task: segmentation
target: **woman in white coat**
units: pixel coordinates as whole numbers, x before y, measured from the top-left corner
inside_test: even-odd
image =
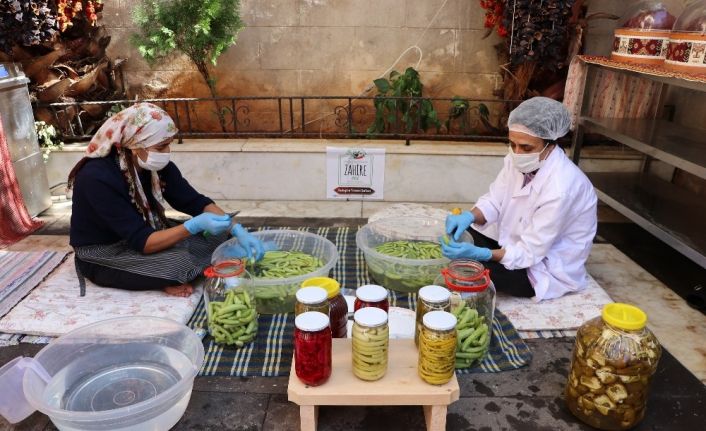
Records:
[[[597,227],[597,199],[593,186],[581,170],[569,159],[558,145],[556,140],[568,133],[570,126],[570,114],[561,103],[548,98],[536,97],[524,102],[510,113],[508,121],[510,147],[502,169],[486,194],[482,196],[471,210],[448,216],[446,223],[446,231],[452,238],[449,244],[441,244],[445,256],[452,259],[466,258],[484,262],[498,291],[521,297],[533,297],[537,300],[556,298],[567,293],[582,290],[587,284],[585,265]],[[456,242],[467,228],[472,235],[475,244]]]

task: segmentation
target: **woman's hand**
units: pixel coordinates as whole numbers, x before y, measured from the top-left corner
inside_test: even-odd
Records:
[[[475,216],[471,212],[467,211],[463,211],[463,212],[457,215],[451,214],[447,216],[445,224],[446,229],[446,233],[452,236],[455,241],[459,240],[464,231],[466,231],[475,220]]]
[[[230,217],[227,214],[219,215],[207,212],[205,212],[188,220],[182,225],[193,235],[200,233],[205,231],[212,235],[218,235],[228,230],[231,223]]]
[[[490,249],[476,246],[470,243],[450,241],[449,244],[442,243],[441,247],[442,249],[442,254],[449,259],[456,259],[465,258],[483,262],[493,259],[493,253]]]
[[[249,260],[253,255],[253,250],[255,251],[254,256],[255,260],[261,260],[265,252],[263,243],[238,223],[231,230],[232,235],[236,237],[240,245],[244,249],[245,255]]]

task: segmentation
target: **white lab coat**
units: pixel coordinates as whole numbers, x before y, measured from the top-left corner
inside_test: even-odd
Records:
[[[582,290],[587,284],[585,263],[590,251],[597,227],[597,199],[593,186],[585,175],[565,154],[560,148],[554,148],[532,180],[523,188],[523,175],[513,165],[509,155],[505,157],[503,168],[491,185],[489,191],[478,200],[476,206],[483,214],[487,222],[484,226],[473,226],[476,230],[496,240],[506,253],[500,263],[510,270],[527,268],[529,279],[535,291],[535,300],[557,298],[567,293]]]

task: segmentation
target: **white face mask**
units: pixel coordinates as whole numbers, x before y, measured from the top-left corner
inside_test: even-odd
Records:
[[[163,153],[161,152],[147,151],[147,160],[143,161],[139,156],[137,157],[138,161],[138,165],[144,169],[152,171],[158,171],[162,169],[169,163],[170,159],[170,152]]]
[[[548,142],[540,152],[524,154],[517,154],[512,149],[512,145],[509,146],[509,153],[514,166],[520,173],[531,173],[541,168],[544,163],[544,160],[540,160],[540,156],[549,144]]]

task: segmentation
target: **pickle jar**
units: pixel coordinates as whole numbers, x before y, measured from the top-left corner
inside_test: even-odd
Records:
[[[371,381],[379,380],[386,373],[388,362],[389,338],[388,316],[384,310],[372,307],[365,307],[355,312],[352,333],[352,367],[354,375],[362,380]]]
[[[451,293],[451,311],[459,320],[457,325],[459,341],[456,364],[457,368],[468,368],[483,360],[488,350],[492,336],[493,321],[496,298],[496,291],[488,269],[480,262],[468,259],[460,259],[451,261],[447,268],[442,269],[440,274],[434,282],[449,289]]]
[[[423,324],[419,338],[418,375],[427,383],[437,385],[442,385],[450,381],[455,371],[455,356],[457,340],[456,327],[457,319],[453,314],[443,311],[430,311],[423,316]]]
[[[326,291],[322,288],[313,286],[301,288],[296,292],[295,315],[296,316],[305,312],[313,311],[317,311],[327,315],[329,315],[329,305]]]
[[[252,291],[253,287],[252,280],[249,274],[245,269],[244,261],[240,259],[233,259],[220,262],[206,269],[204,273],[206,280],[204,290],[204,299],[206,307],[209,332],[216,343],[241,347],[253,341],[257,335],[258,321],[255,296]]]
[[[416,308],[416,320],[414,341],[417,347],[419,344],[419,334],[421,330],[423,317],[427,312],[434,311],[450,311],[450,294],[449,290],[441,286],[435,285],[429,285],[421,288],[418,293]]]
[[[360,309],[366,307],[380,308],[386,312],[388,312],[389,308],[388,291],[384,287],[377,285],[364,285],[356,288],[356,298],[354,304],[354,311],[358,311]]]
[[[300,314],[295,319],[294,344],[295,372],[298,378],[305,384],[311,386],[318,386],[323,384],[329,379],[332,369],[332,339],[328,316],[320,312],[311,311]]]
[[[313,277],[302,282],[301,287],[306,287],[315,286],[320,287],[327,291],[327,296],[329,304],[329,311],[330,321],[333,338],[347,338],[348,309],[348,305],[340,290],[340,284],[337,280],[327,277]]]
[[[586,322],[578,330],[572,357],[571,368],[565,392],[566,402],[571,412],[582,421],[596,428],[604,430],[623,430],[631,428],[641,421],[645,413],[650,383],[661,355],[661,348],[655,336],[646,328],[647,318],[646,314],[635,306],[619,303],[613,303],[605,306],[602,311],[602,315]]]

